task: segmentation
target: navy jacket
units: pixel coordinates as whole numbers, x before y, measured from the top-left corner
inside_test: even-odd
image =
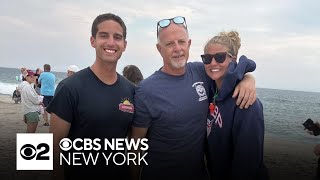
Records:
[[[232,98],[232,94],[236,85],[243,77],[244,73],[254,71],[256,66],[254,62],[248,59],[244,56],[241,56],[238,64],[235,62],[231,62],[225,75],[224,78],[221,89],[215,99],[215,110],[208,114],[207,125],[207,154],[208,168],[211,179],[217,180],[240,179],[253,180],[267,179],[267,172],[263,162],[264,128],[264,124],[263,107],[258,98],[253,105],[246,109],[240,109],[236,104],[236,99]],[[215,87],[213,87],[210,92],[215,92]]]

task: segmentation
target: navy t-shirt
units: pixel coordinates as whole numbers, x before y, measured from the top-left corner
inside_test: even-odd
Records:
[[[54,113],[67,122],[71,123],[71,127],[68,136],[72,140],[76,138],[98,138],[102,139],[107,138],[126,138],[127,134],[133,118],[134,112],[133,99],[135,86],[125,78],[118,74],[118,80],[112,85],[108,85],[102,82],[92,71],[89,67],[60,82],[58,86],[54,97],[47,109],[48,113]],[[76,177],[94,177],[99,175],[111,177],[117,177],[117,179],[125,179],[128,175],[128,167],[122,166],[106,165],[103,156],[100,156],[98,160],[98,165],[92,166],[68,166],[65,173],[72,179]]]
[[[138,127],[149,128],[147,134],[149,147],[146,159],[148,165],[142,167],[141,179],[195,179],[199,180],[208,178],[204,164],[204,144],[206,128],[206,119],[208,104],[208,80],[206,76],[203,64],[199,62],[195,63],[188,63],[186,66],[186,72],[180,76],[174,76],[164,73],[160,70],[155,73],[140,83],[136,90],[135,101],[136,111],[133,122],[133,126]]]

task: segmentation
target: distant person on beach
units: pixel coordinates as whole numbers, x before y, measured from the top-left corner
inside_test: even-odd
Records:
[[[75,65],[70,65],[67,70],[67,77],[69,77],[73,75],[74,74],[79,71],[79,68]]]
[[[17,104],[20,102],[21,104],[21,94],[19,90],[18,89],[20,88],[16,87],[16,89],[13,93],[12,97],[12,101],[13,99],[16,105]]]
[[[135,92],[135,114],[132,127],[132,138],[137,139],[147,137],[149,146],[147,158],[148,165],[143,165],[141,169],[137,166],[132,166],[132,173],[135,179],[139,179],[140,174],[142,180],[186,179],[191,180],[204,180],[209,178],[207,172],[204,161],[206,129],[206,119],[208,112],[208,92],[210,80],[206,75],[203,63],[199,62],[188,62],[191,40],[189,37],[186,21],[184,17],[178,16],[173,18],[160,20],[157,24],[157,35],[158,41],[156,45],[157,49],[162,57],[163,62],[163,66],[157,71],[149,77],[141,81]],[[255,95],[254,78],[250,77],[249,79],[245,78],[235,90],[234,97],[238,96],[238,102],[241,107],[248,106],[255,101]]]
[[[34,84],[34,88],[38,95],[40,95],[41,84],[39,84],[38,80],[40,76],[40,75],[42,72],[43,71],[39,68],[37,68],[35,74],[35,76],[36,80]]]
[[[314,148],[314,150],[313,151],[316,156],[320,156],[320,144],[317,144]],[[310,135],[314,135],[314,132],[307,129],[305,129]],[[317,121],[313,123],[318,127],[319,129],[320,127],[320,123]]]
[[[318,156],[318,164],[317,168],[316,175],[315,179],[320,180],[320,144],[316,144],[314,147],[313,151],[316,156]],[[309,130],[305,129],[310,135],[314,135],[314,132]],[[319,128],[320,128],[320,124],[317,120],[314,124]]]
[[[215,82],[210,90],[213,96],[209,100],[209,112],[207,120],[207,139],[208,149],[207,154],[208,170],[212,180],[236,179],[257,180],[261,180],[268,179],[268,173],[263,161],[264,157],[263,151],[264,143],[264,119],[262,103],[257,99],[249,108],[244,110],[239,108],[236,104],[236,102],[232,96],[233,91],[237,84],[243,77],[243,73],[254,71],[256,67],[255,63],[244,56],[241,56],[237,65],[238,51],[241,45],[241,41],[238,32],[234,31],[222,32],[210,39],[206,44],[204,48],[204,53],[201,57],[204,64],[207,75]]]
[[[20,69],[21,74],[19,76],[18,80],[19,82],[23,82],[23,80],[26,69],[27,68],[23,67]]]
[[[123,76],[136,85],[138,85],[139,82],[143,80],[143,76],[140,70],[137,66],[133,65],[128,65],[124,67],[123,72]]]
[[[61,139],[66,137],[72,140],[76,138],[98,138],[102,139],[121,138],[126,138],[134,113],[133,98],[135,86],[125,78],[116,72],[117,62],[121,57],[126,48],[127,43],[126,38],[127,33],[126,26],[122,19],[118,16],[110,13],[98,15],[92,25],[90,41],[91,45],[95,50],[96,57],[93,65],[78,72],[60,82],[58,86],[54,97],[47,109],[51,114],[51,121],[50,132],[53,133],[54,145],[54,174],[57,179],[62,179],[64,174],[65,179],[110,179],[125,180],[129,178],[129,169],[127,165],[116,165],[110,160],[108,166],[102,155],[97,161],[96,165],[80,166],[72,166],[64,165],[64,173],[62,168],[59,164],[59,154],[60,152],[59,143]],[[96,154],[98,151],[77,151],[88,155],[89,152]],[[108,157],[110,150],[102,152]],[[85,163],[82,158],[79,162]],[[124,160],[118,160],[117,162]]]
[[[38,98],[38,96],[31,84],[36,82],[35,81],[35,77],[33,71],[29,70],[26,70],[27,72],[28,73],[24,76],[25,80],[20,84],[21,94],[22,103],[23,107],[23,111],[24,117],[23,116],[24,121],[27,125],[27,133],[35,133],[37,128],[39,119],[39,115],[38,110],[39,112],[39,107],[42,103]]]
[[[55,84],[56,78],[54,74],[50,72],[51,70],[51,66],[48,64],[44,64],[44,72],[41,73],[39,79],[38,78],[38,83],[41,84],[40,94],[45,97],[43,98],[44,112],[44,119],[45,123],[42,125],[47,126],[49,126],[49,115],[47,111],[46,112],[46,107],[48,106],[52,99],[54,95],[55,89]]]
[[[39,84],[38,80],[40,76],[41,73],[43,72],[41,68],[37,68],[34,77],[35,75],[35,79],[36,79],[34,84],[34,88],[37,94],[39,95],[38,98],[42,103],[43,101],[44,96],[42,96],[40,92],[41,90],[41,84]],[[40,105],[39,114],[41,114],[44,119],[44,109],[43,105],[44,104]]]

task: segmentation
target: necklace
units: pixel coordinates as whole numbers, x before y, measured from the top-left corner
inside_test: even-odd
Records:
[[[213,113],[215,109],[215,100],[218,95],[218,89],[216,88],[214,96],[213,95],[212,104],[211,102],[209,106],[210,114],[214,114]]]

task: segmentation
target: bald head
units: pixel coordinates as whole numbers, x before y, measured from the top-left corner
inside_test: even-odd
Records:
[[[175,75],[180,75],[184,73],[185,71],[185,65],[188,59],[189,55],[189,49],[191,44],[191,40],[189,38],[187,30],[184,26],[179,24],[171,23],[170,25],[164,28],[160,29],[159,28],[159,33],[157,47],[158,50],[163,59],[164,65],[162,69],[162,71],[168,74]]]
[[[157,41],[158,39],[158,43],[160,42],[163,37],[163,34],[167,34],[165,33],[161,33],[164,32],[173,32],[177,33],[186,34],[187,38],[189,38],[188,30],[187,29],[183,24],[179,24],[171,23],[170,25],[164,28],[159,27]]]

